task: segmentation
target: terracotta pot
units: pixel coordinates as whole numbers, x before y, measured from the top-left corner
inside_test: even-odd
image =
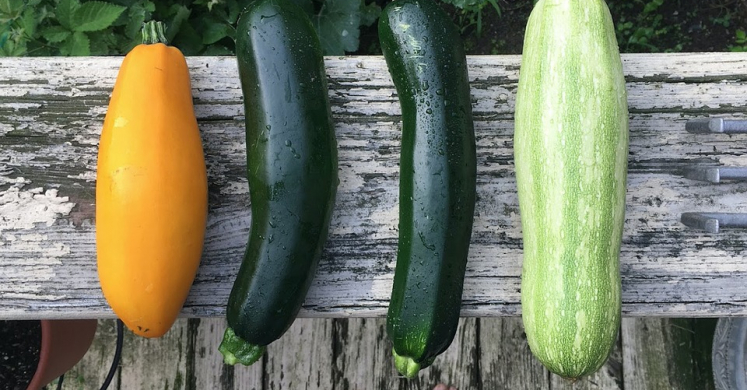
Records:
[[[97,320],[41,320],[41,345],[39,362],[34,376],[28,386],[28,390],[38,390],[69,370],[79,362],[86,353],[92,343],[97,326]]]

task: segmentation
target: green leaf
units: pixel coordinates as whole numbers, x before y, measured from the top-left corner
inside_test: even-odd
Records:
[[[28,7],[23,14],[22,18],[20,20],[20,25],[23,30],[25,37],[29,39],[33,39],[36,34],[38,24],[38,20],[36,18],[36,11]]]
[[[131,7],[128,13],[128,19],[127,23],[125,27],[125,35],[130,38],[133,39],[139,36],[140,31],[145,21],[147,10],[140,5],[136,5]]]
[[[233,0],[229,0],[227,3],[228,10],[227,21],[231,24],[235,24],[241,11],[241,9],[237,1]]]
[[[74,15],[74,25],[73,30],[77,32],[85,32],[102,30],[110,26],[126,8],[121,6],[116,5],[99,1],[90,1],[80,5]]]
[[[34,41],[29,41],[27,45],[27,55],[32,56],[46,56],[59,55],[56,51],[53,54],[52,48],[38,40]]]
[[[367,5],[361,3],[361,25],[370,26],[379,18],[381,12],[381,8],[375,3],[371,3]]]
[[[101,56],[110,54],[110,48],[112,45],[114,38],[113,34],[93,34],[89,37],[90,41],[90,55],[97,56]]]
[[[26,48],[25,44],[17,43],[12,40],[8,40],[0,49],[0,56],[9,56],[14,57],[21,56],[26,54]]]
[[[73,18],[77,9],[80,7],[80,3],[76,0],[60,0],[55,11],[56,15],[58,21],[61,25],[69,30],[73,30]]]
[[[499,17],[502,16],[502,12],[500,7],[497,3],[496,0],[487,0],[489,4],[491,4],[494,9],[497,13]]]
[[[11,19],[14,19],[19,16],[22,10],[24,5],[23,0],[0,0],[0,12]]]
[[[173,41],[181,29],[182,23],[186,21],[189,17],[191,13],[190,9],[183,5],[174,4],[170,9],[170,13],[174,15],[171,21],[167,28],[166,35],[167,39],[169,42]]]
[[[54,13],[50,10],[54,10],[55,5],[57,4],[48,2],[40,6],[38,4],[34,5],[30,4],[35,1],[40,1],[38,0],[28,0],[28,4],[26,5],[26,9],[32,9],[37,21],[37,26],[41,27],[43,25],[41,24],[48,25],[50,24],[44,22],[48,19],[54,20],[56,19]]]
[[[62,42],[70,36],[71,32],[63,27],[61,26],[51,26],[41,31],[42,37],[50,43],[55,43]]]
[[[208,11],[212,11],[213,6],[214,6],[221,3],[221,0],[208,0],[206,6],[207,4]]]
[[[86,34],[82,32],[75,32],[66,40],[64,46],[64,51],[62,47],[60,52],[64,52],[67,55],[76,56],[86,56],[90,55],[90,43],[88,38]]]
[[[662,2],[654,1],[653,1],[646,4],[643,11],[644,14],[648,14],[653,12],[657,10],[662,4]]]
[[[116,49],[116,53],[125,54],[132,50],[136,46],[142,42],[142,37],[134,38],[127,38],[123,36],[116,37],[116,43],[114,46]]]
[[[441,0],[445,3],[454,5],[454,6],[462,9],[469,8],[480,8],[490,1],[488,0]]]
[[[12,49],[13,43],[14,42],[9,40],[5,40],[2,46],[0,46],[0,57],[6,57],[10,56],[10,52]]]
[[[207,19],[205,20],[206,24],[204,29],[202,32],[202,44],[208,45],[212,44],[228,36],[233,36],[233,28],[229,25],[225,23],[213,20]]]
[[[202,43],[202,38],[189,23],[182,23],[178,33],[173,40],[173,45],[179,48],[185,56],[196,55],[200,54],[204,47]]]
[[[133,6],[139,5],[140,2],[141,4],[141,0],[107,0],[107,2],[108,2],[120,5],[129,8]]]
[[[345,0],[327,0],[323,5],[321,10],[315,19],[316,28],[318,32],[323,51],[325,55],[344,55],[345,51],[352,52],[357,50],[359,43],[359,29],[361,22],[361,16],[360,12],[362,0],[357,1]]]

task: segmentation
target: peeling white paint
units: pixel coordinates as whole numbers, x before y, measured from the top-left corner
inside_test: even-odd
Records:
[[[87,182],[95,182],[97,179],[97,175],[95,171],[93,171],[89,170],[82,173],[80,173],[76,175],[69,175],[66,177],[74,179],[84,180]]]
[[[30,183],[30,180],[25,179],[22,177],[11,178],[9,177],[0,175],[0,185],[5,184],[13,184],[18,186],[22,186]]]
[[[43,188],[23,189],[24,178],[20,177],[14,180],[20,184],[0,193],[0,248],[0,253],[13,254],[13,267],[1,267],[0,278],[6,284],[15,281],[12,292],[0,293],[3,299],[39,299],[53,301],[63,298],[62,294],[45,296],[39,295],[43,285],[56,278],[55,267],[62,265],[62,258],[72,253],[69,243],[50,240],[48,235],[34,230],[37,226],[52,226],[58,218],[69,214],[75,205],[66,197],[60,197],[56,189],[43,190]]]
[[[51,189],[44,191],[41,187],[28,190],[12,187],[0,194],[0,214],[2,218],[0,222],[0,234],[5,230],[16,229],[33,229],[36,223],[40,223],[51,227],[58,218],[69,214],[75,204],[69,201],[68,197],[59,197],[57,189]]]
[[[225,186],[220,189],[220,193],[224,195],[248,195],[249,193],[248,181],[245,179],[240,179],[237,181],[231,181]]]

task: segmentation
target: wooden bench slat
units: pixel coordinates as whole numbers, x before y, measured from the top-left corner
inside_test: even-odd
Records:
[[[678,221],[682,211],[747,212],[747,183],[707,184],[682,178],[682,170],[690,166],[747,166],[747,135],[686,134],[685,121],[715,115],[743,118],[747,108],[747,54],[737,53],[623,55],[631,115],[627,210],[621,259],[625,316],[708,316],[747,315],[747,242],[743,231],[727,231],[714,235],[688,229]],[[110,92],[122,58],[0,58],[0,318],[108,318],[113,316],[101,294],[96,273],[94,233],[94,196],[97,143]],[[397,98],[382,57],[326,57],[339,150],[340,185],[328,244],[301,317],[378,317],[386,314],[396,253],[400,122]],[[520,311],[521,233],[513,169],[513,113],[520,60],[519,56],[473,56],[469,61],[478,150],[478,203],[464,295],[464,316],[518,315]],[[244,251],[250,220],[248,188],[246,179],[242,100],[234,58],[228,57],[188,57],[193,83],[193,93],[208,164],[210,191],[210,214],[203,261],[182,315],[208,317],[224,315],[227,297]]]

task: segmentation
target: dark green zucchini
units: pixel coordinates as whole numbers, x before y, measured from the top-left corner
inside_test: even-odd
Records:
[[[248,176],[252,215],[250,237],[243,261],[229,298],[227,309],[228,328],[220,348],[227,364],[251,364],[261,356],[266,345],[279,338],[293,322],[302,304],[316,270],[327,235],[338,183],[336,142],[328,97],[327,82],[319,39],[307,15],[297,6],[286,0],[262,0],[251,3],[238,20],[236,48],[241,85],[244,94]]]
[[[379,37],[384,55],[398,94],[402,113],[402,138],[400,174],[398,253],[392,295],[387,318],[387,333],[393,344],[395,363],[400,373],[413,378],[420,369],[429,366],[436,356],[446,350],[453,340],[460,313],[463,284],[473,221],[476,191],[476,152],[466,60],[462,42],[457,28],[445,13],[431,0],[397,0],[387,6],[380,17]]]

